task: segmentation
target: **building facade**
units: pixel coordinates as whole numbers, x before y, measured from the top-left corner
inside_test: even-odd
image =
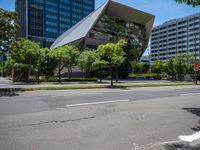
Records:
[[[39,42],[42,47],[50,47],[50,46],[54,41],[57,37],[73,26],[93,11],[95,7],[95,0],[16,0],[16,12],[18,12],[21,29],[19,35],[21,37],[25,37],[29,39],[34,41]]]
[[[193,15],[178,19],[173,20],[166,22],[165,23],[154,28],[153,27],[151,42],[151,62],[154,62],[159,60],[164,61],[165,61],[175,56],[180,53],[191,53],[195,54],[196,53],[197,58],[200,58],[200,13],[198,13]]]
[[[114,43],[119,41],[118,40],[122,38],[127,41],[127,46],[124,48],[125,50],[126,59],[123,65],[119,69],[120,73],[123,77],[121,78],[127,78],[131,72],[130,61],[133,61],[132,50],[137,49],[141,57],[148,45],[149,40],[154,20],[154,16],[152,15],[116,2],[111,0],[109,0],[104,4],[89,15],[77,24],[64,33],[55,41],[51,47],[52,49],[68,44],[73,44],[82,47],[96,48],[100,45],[112,42]]]

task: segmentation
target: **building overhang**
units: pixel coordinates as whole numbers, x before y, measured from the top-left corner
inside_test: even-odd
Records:
[[[107,2],[94,11],[89,15],[79,22],[74,26],[64,33],[55,41],[51,47],[51,49],[52,49],[65,45],[72,43],[77,40],[86,37],[86,36],[95,25],[102,15],[105,13],[105,14],[120,18],[126,21],[129,21],[137,23],[145,26],[146,32],[146,36],[147,44],[150,38],[154,20],[154,16],[150,14],[122,4],[115,2],[111,0],[108,0]]]

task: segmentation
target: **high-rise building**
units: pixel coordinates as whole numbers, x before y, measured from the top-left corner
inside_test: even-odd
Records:
[[[154,62],[158,60],[164,61],[162,60],[167,60],[179,53],[196,53],[197,58],[199,58],[200,56],[200,13],[196,14],[178,19],[173,20],[166,22],[163,24],[153,28],[151,42],[151,62]]]
[[[16,0],[16,11],[17,13],[18,11],[21,28],[19,35],[21,37],[25,37],[29,39],[40,43],[41,46],[45,47],[49,47],[57,37],[63,33],[81,20],[93,11],[95,7],[95,1],[93,0]]]

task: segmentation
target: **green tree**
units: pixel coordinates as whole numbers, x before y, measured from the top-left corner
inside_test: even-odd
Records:
[[[133,61],[132,62],[131,60],[130,65],[131,63],[132,73],[136,74],[140,74],[141,73],[142,65],[140,63]]]
[[[40,54],[40,48],[39,44],[26,39],[19,39],[21,40],[17,41],[16,45],[14,45],[14,46],[11,50],[9,54],[12,59],[16,62],[19,63],[32,65],[34,67],[37,65],[39,56]]]
[[[40,73],[44,75],[45,75],[45,76],[48,82],[49,79],[49,76],[54,74],[54,70],[55,70],[57,66],[57,62],[56,64],[55,61],[56,59],[54,55],[52,55],[51,50],[47,48],[43,48],[41,49],[40,50],[40,54],[37,67],[36,70],[37,74],[37,78],[38,82],[39,80]]]
[[[88,78],[91,70],[92,70],[93,63],[94,63],[97,58],[97,55],[94,50],[87,50],[87,49],[83,51],[80,55],[78,59],[78,65],[80,69],[84,72],[84,78]]]
[[[183,54],[177,54],[174,59],[175,59],[175,65],[176,73],[178,76],[178,80],[182,80],[184,75],[190,72],[187,71],[192,69],[190,69],[193,61],[193,56],[189,54],[185,53],[181,53]]]
[[[151,70],[152,73],[161,74],[163,72],[164,64],[164,62],[160,61],[156,61],[153,65],[152,63]]]
[[[51,52],[51,54],[55,59],[55,61],[54,61],[57,65],[58,70],[57,75],[59,78],[59,82],[61,82],[61,73],[65,66],[65,63],[68,58],[69,60],[69,55],[68,50],[63,47],[59,47],[55,49],[54,48]]]
[[[23,68],[27,68],[24,70],[27,72],[28,70],[28,73],[26,73],[26,81],[28,81],[29,77],[30,74],[32,70],[35,70],[38,64],[39,57],[40,53],[40,49],[39,44],[36,43],[26,39],[19,39],[15,45],[10,49],[9,54],[10,59],[13,59],[11,60],[17,64],[13,66],[15,66],[14,69],[17,70],[17,66],[18,67],[22,68],[20,70],[21,72]],[[15,77],[15,74],[12,76]],[[26,66],[30,66],[29,68]]]
[[[59,81],[61,81],[61,74],[62,70],[66,67],[68,70],[68,77],[71,78],[72,70],[72,69],[77,63],[78,58],[79,54],[79,50],[75,47],[71,45],[65,45],[65,46],[57,48],[53,50],[52,51],[52,55],[56,58],[55,61],[56,62],[57,62],[58,67],[58,71]]]
[[[141,66],[141,73],[145,74],[149,72],[148,71],[150,70],[150,64],[148,63],[142,63]]]
[[[141,49],[137,46],[135,46],[130,50],[129,51],[129,58],[130,60],[135,62],[139,62],[140,57],[141,53]]]
[[[76,66],[78,62],[78,58],[80,54],[80,53],[79,49],[74,46],[70,45],[66,45],[64,48],[68,50],[68,54],[69,56],[65,63],[68,70],[68,75],[69,79],[71,79],[73,70],[73,66],[74,67]]]
[[[104,70],[105,72],[104,68],[106,68],[107,64],[108,63],[104,60],[101,60],[98,56],[97,58],[93,64],[92,65],[93,69],[94,69],[97,76],[100,80],[100,83],[102,83],[102,81],[104,74]]]
[[[0,35],[0,51],[8,51],[12,46],[12,45],[16,43],[16,36],[18,31],[20,27],[18,21],[18,17],[16,13],[14,12],[10,12],[5,10],[1,8],[0,9],[0,32],[1,30]]]
[[[169,59],[165,64],[165,73],[169,75],[171,79],[175,79],[176,77],[176,72],[175,63],[175,59],[173,58]]]
[[[200,5],[200,0],[176,0],[176,2],[181,3],[186,3],[188,5],[192,5],[193,7],[198,6]]]
[[[5,63],[5,70],[6,76],[11,76],[12,74],[12,70],[15,63],[14,60],[9,57],[8,58]]]
[[[107,64],[109,68],[110,72],[111,82],[111,86],[113,86],[113,69],[123,63],[124,61],[125,60],[123,47],[125,46],[126,42],[125,40],[119,40],[118,43],[109,43],[104,45],[100,45],[97,50],[98,55],[100,56],[102,60],[104,60]]]

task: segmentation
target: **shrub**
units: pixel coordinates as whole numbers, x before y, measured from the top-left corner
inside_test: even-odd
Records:
[[[129,76],[129,78],[134,79],[148,79],[146,80],[154,79],[152,80],[158,79],[162,79],[166,76],[162,74],[137,74],[131,73]]]

